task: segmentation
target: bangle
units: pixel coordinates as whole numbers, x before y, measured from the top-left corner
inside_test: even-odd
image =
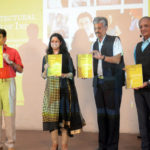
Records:
[[[12,65],[13,64],[13,60],[12,62],[11,60],[9,64]]]

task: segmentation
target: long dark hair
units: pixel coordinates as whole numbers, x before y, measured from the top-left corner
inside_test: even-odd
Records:
[[[53,33],[50,38],[50,39],[47,51],[45,52],[48,54],[53,54],[53,50],[51,46],[51,41],[53,37],[57,37],[60,41],[61,42],[60,49],[59,53],[62,54],[67,54],[65,53],[69,54],[68,49],[66,45],[66,43],[62,36],[63,35],[61,35],[58,33]]]

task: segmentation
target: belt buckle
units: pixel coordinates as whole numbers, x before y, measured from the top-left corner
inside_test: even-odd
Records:
[[[101,75],[97,77],[100,79],[104,79],[104,77],[105,76]]]

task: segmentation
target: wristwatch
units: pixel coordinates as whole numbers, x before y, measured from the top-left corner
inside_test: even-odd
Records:
[[[150,89],[150,78],[147,82],[147,85]]]
[[[13,63],[13,61],[10,61],[9,64],[12,65]]]

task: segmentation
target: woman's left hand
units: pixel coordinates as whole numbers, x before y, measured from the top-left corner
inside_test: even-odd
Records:
[[[71,73],[64,73],[60,76],[63,78],[72,78],[73,76],[74,75],[70,72]]]
[[[61,76],[62,78],[66,78],[67,77],[67,73],[63,73]]]

